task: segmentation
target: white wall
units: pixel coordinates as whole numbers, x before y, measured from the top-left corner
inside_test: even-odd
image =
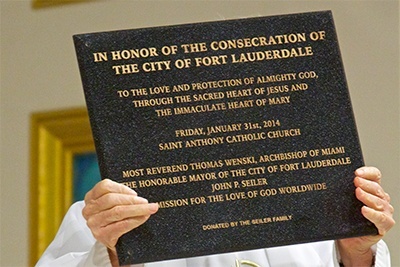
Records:
[[[96,1],[32,10],[30,1],[1,1],[1,114],[1,238],[1,266],[28,266],[29,154],[29,116],[32,112],[85,105],[71,35],[78,33],[205,21],[318,10],[333,10],[342,53],[366,162],[379,167],[384,175],[384,186],[391,195],[397,212],[396,219],[400,224],[400,190],[399,175],[400,171],[399,88],[399,1],[393,1],[182,1]],[[399,228],[398,224],[386,238],[392,252],[393,266],[400,266]]]

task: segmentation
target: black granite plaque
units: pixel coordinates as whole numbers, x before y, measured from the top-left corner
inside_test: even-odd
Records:
[[[307,13],[182,25],[74,35],[74,40],[102,177],[109,178],[129,186],[151,202],[158,202],[161,209],[142,226],[121,237],[117,245],[120,264],[148,262],[315,241],[342,238],[376,233],[375,227],[364,219],[360,212],[361,203],[355,199],[353,182],[354,170],[364,165],[331,12]]]

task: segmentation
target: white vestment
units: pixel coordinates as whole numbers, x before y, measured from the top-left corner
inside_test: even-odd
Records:
[[[131,267],[246,267],[257,266],[264,267],[293,267],[297,266],[312,267],[339,267],[339,262],[334,241],[324,241],[318,242],[247,251],[175,260],[135,265]],[[83,267],[104,266],[111,266],[106,247],[95,240],[81,213],[84,203],[82,202],[76,202],[69,210],[65,217],[55,238],[46,250],[39,261],[36,266],[41,267],[47,266],[52,267],[66,267],[79,266]],[[390,255],[386,245],[382,240],[373,248],[376,254],[375,261],[375,267],[390,267]]]

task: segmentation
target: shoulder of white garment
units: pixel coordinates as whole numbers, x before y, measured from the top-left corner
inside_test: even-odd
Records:
[[[148,267],[225,267],[248,266],[260,266],[264,267],[287,266],[311,266],[336,267],[335,262],[334,241],[326,241],[324,242],[312,243],[263,249],[252,250],[214,255],[163,262],[148,263],[143,266]]]
[[[333,241],[318,242],[256,250],[245,252],[231,253],[209,256],[150,263],[135,265],[131,267],[194,267],[203,266],[218,267],[235,266],[235,260],[245,259],[257,262],[260,258],[265,257],[262,267],[288,266],[285,264],[292,264],[289,266],[310,266],[311,261],[316,264],[311,266],[338,266],[338,259],[340,255],[336,256],[336,248]],[[99,266],[111,266],[106,247],[95,240],[86,224],[86,222],[82,215],[82,210],[84,206],[84,202],[77,202],[71,206],[65,217],[55,238],[43,255],[37,266],[73,266],[82,266],[86,267]],[[374,248],[376,256],[376,260],[375,267],[386,267],[390,266],[390,258],[389,251],[385,243],[381,240]]]
[[[144,267],[224,267],[228,266],[233,267],[238,265],[234,265],[241,260],[249,260],[263,267],[281,267],[285,266],[312,267],[339,267],[340,256],[337,252],[335,243],[332,239],[331,241],[324,241],[285,246],[263,249],[234,253],[230,253],[185,259],[144,264]],[[382,240],[372,248],[376,256],[375,267],[390,267],[390,254],[385,242]]]

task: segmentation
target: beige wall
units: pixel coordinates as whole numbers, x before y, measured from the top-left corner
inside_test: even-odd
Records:
[[[366,162],[379,167],[384,175],[384,186],[393,198],[393,204],[397,209],[396,217],[398,224],[386,238],[392,252],[393,266],[400,266],[400,235],[400,193],[399,175],[400,171],[399,148],[400,144],[399,119],[399,1],[217,1],[108,1],[97,1],[32,10],[29,1],[1,1],[1,161],[1,238],[1,266],[27,266],[28,261],[29,131],[29,116],[32,112],[85,105],[71,35],[78,33],[205,21],[318,10],[333,10],[342,53]]]

